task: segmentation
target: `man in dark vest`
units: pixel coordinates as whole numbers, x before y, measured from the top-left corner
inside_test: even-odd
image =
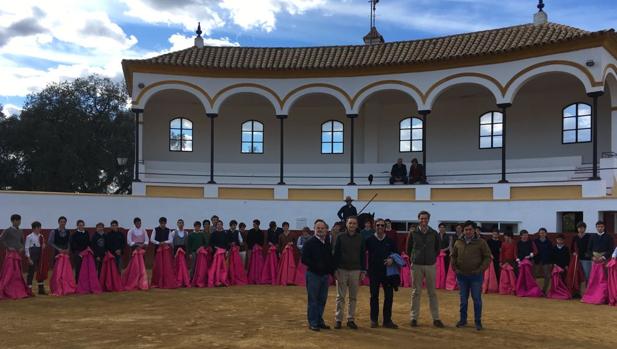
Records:
[[[49,235],[48,240],[48,244],[54,248],[54,256],[60,253],[68,253],[69,249],[69,245],[70,233],[66,228],[67,218],[63,216],[58,218],[58,228],[54,229]]]
[[[170,238],[170,229],[166,227],[167,220],[164,216],[159,219],[159,226],[155,228],[153,234],[153,238],[149,241],[157,246],[155,246],[155,251],[158,250],[158,246],[166,244],[172,245],[173,241]]]

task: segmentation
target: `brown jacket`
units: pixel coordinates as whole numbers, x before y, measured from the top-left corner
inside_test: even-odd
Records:
[[[485,271],[489,265],[491,256],[491,252],[488,245],[484,239],[474,238],[467,244],[464,238],[456,241],[454,244],[451,256],[451,262],[455,272],[464,275],[468,275],[479,274]]]

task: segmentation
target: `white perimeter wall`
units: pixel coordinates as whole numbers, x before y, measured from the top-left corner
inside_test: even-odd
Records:
[[[266,201],[255,201],[200,199],[147,198],[145,197],[59,194],[44,194],[1,192],[0,197],[0,216],[4,221],[5,227],[10,225],[9,218],[12,213],[22,214],[23,227],[28,227],[33,220],[40,220],[44,228],[52,228],[56,226],[57,218],[61,215],[68,217],[70,227],[73,227],[77,219],[84,219],[87,226],[93,226],[100,221],[107,225],[113,219],[117,219],[122,227],[130,227],[134,217],[140,216],[148,229],[156,226],[160,216],[165,216],[172,225],[180,217],[189,225],[195,220],[202,220],[217,214],[227,223],[231,218],[248,223],[255,218],[260,219],[265,227],[269,220],[289,221],[293,228],[302,228],[297,225],[298,220],[307,220],[309,227],[315,219],[322,218],[333,223],[336,219],[336,213],[343,202],[319,202],[276,200]],[[435,226],[441,221],[463,221],[469,219],[477,221],[498,221],[519,223],[519,229],[535,231],[542,226],[551,231],[557,231],[557,212],[578,211],[584,212],[584,218],[588,223],[597,221],[600,211],[617,211],[617,199],[585,199],[578,200],[499,201],[489,202],[416,202],[394,203],[377,202],[370,205],[367,211],[375,213],[376,217],[383,217],[395,220],[415,220],[419,210],[428,210],[432,214],[431,225]],[[355,202],[359,209],[365,202]]]

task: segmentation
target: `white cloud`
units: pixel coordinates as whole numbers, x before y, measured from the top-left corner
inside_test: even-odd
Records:
[[[3,109],[0,114],[2,114],[6,117],[9,117],[15,115],[19,115],[22,109],[19,107],[15,105],[11,104],[7,104],[3,106]]]
[[[160,53],[164,53],[186,49],[193,46],[195,37],[193,36],[187,36],[177,33],[170,36],[168,40],[172,45],[169,49]],[[231,41],[228,37],[221,38],[204,38],[204,44],[207,46],[241,46],[238,42]]]
[[[216,11],[216,1],[207,0],[119,0],[127,6],[127,10],[123,13],[127,16],[133,17],[147,23],[155,24],[178,25],[189,31],[195,31],[198,22],[201,22],[202,29],[206,34],[210,34],[211,30],[222,27],[225,23],[221,17]]]
[[[283,11],[293,15],[302,13],[308,10],[315,9],[325,5],[326,0],[267,0],[257,1],[235,0],[222,0],[220,7],[229,11],[229,16],[234,23],[245,29],[261,28],[269,32],[275,28],[276,20],[276,15]]]

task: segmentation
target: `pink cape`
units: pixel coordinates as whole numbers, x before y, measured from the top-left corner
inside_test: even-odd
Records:
[[[133,251],[132,256],[129,263],[127,268],[122,276],[122,283],[125,291],[146,290],[149,288],[148,283],[148,278],[144,261],[144,257],[145,251],[143,248],[138,248]]]
[[[516,284],[516,295],[520,297],[542,297],[543,293],[539,287],[533,275],[532,270],[532,264],[527,258],[519,262],[519,275]]]
[[[607,263],[608,275],[608,291],[609,305],[613,306],[617,306],[617,261],[614,257]]]
[[[208,286],[208,276],[210,253],[210,249],[204,247],[200,247],[197,251],[197,254],[195,264],[195,268],[193,274],[193,278],[191,282],[192,287],[196,287],[201,288]]]
[[[88,293],[98,294],[102,292],[101,286],[99,282],[92,250],[90,248],[86,248],[84,251],[80,252],[81,259],[81,264],[77,287],[77,293],[82,294],[90,294]]]
[[[491,260],[489,264],[489,267],[485,270],[483,284],[482,288],[482,292],[486,294],[491,293],[499,293],[499,285],[497,279],[495,268],[494,267],[493,258],[491,255]]]
[[[276,285],[277,277],[278,262],[278,258],[276,252],[276,246],[270,244],[263,268],[261,274],[260,280],[260,284],[267,284]]]
[[[445,258],[446,254],[444,251],[440,251],[440,252],[436,259],[436,265],[435,263],[436,271],[436,275],[435,279],[436,283],[436,288],[439,289],[445,289],[446,285],[446,272],[447,272],[445,264]]]
[[[176,279],[178,287],[191,287],[191,282],[189,277],[188,270],[186,263],[186,257],[184,249],[179,248],[176,253],[175,259],[176,273]]]
[[[516,277],[514,272],[514,268],[508,263],[504,263],[501,268],[499,283],[499,294],[504,295],[515,295],[516,291]]]
[[[99,279],[102,290],[106,292],[117,292],[124,291],[123,283],[115,261],[115,257],[112,253],[108,251],[105,255],[101,269],[101,273]],[[147,283],[147,277],[146,279],[146,285]]]
[[[166,244],[161,246],[160,245],[156,252],[154,264],[152,271],[151,286],[152,288],[173,289],[177,288],[176,276],[174,272],[173,259],[172,260],[171,247]]]
[[[276,284],[283,286],[290,285],[294,285],[296,267],[295,262],[294,251],[293,246],[287,245],[284,249],[281,255],[281,258],[277,272],[277,279]]]
[[[77,288],[74,277],[70,261],[70,257],[64,253],[60,253],[55,257],[55,261],[51,279],[50,280],[50,287],[51,295],[57,296],[61,296],[75,293]]]
[[[370,280],[368,274],[369,273],[366,273],[364,278],[365,279],[361,280],[361,285],[364,286],[369,286],[370,284]],[[365,260],[365,265],[368,266],[368,251],[366,251]],[[333,285],[332,281],[330,284]],[[331,278],[332,280],[332,277]]]
[[[0,276],[0,298],[19,299],[29,297],[31,294],[24,280],[21,265],[21,257],[19,253],[15,251],[7,251]]]
[[[409,256],[405,253],[401,253],[403,254],[401,256],[405,263],[400,269],[400,273],[401,287],[406,288],[410,288],[411,286],[411,272]]]
[[[235,245],[231,248],[229,260],[229,285],[245,285],[248,283],[247,276],[242,259],[240,255],[240,250],[239,246]]]
[[[566,271],[557,265],[554,265],[553,267],[551,279],[551,285],[547,295],[548,298],[556,299],[565,300],[571,299],[571,295],[569,290],[564,281],[562,276],[564,273]]]
[[[588,282],[587,290],[582,298],[582,302],[590,304],[608,304],[608,286],[607,277],[604,271],[604,263],[597,263],[593,262]]]
[[[458,286],[456,278],[456,274],[451,263],[450,263],[447,274],[446,278],[446,282],[445,289],[451,291],[458,290]]]
[[[228,271],[225,259],[226,250],[221,248],[216,248],[214,255],[213,260],[208,273],[208,287],[229,286],[228,279]]]
[[[305,265],[301,262],[301,258],[297,264],[296,270],[295,273],[295,279],[294,284],[298,286],[306,286],[306,273],[307,269]]]
[[[263,248],[259,245],[255,244],[251,252],[248,269],[248,280],[249,284],[259,284],[261,279],[261,273],[264,265]]]

